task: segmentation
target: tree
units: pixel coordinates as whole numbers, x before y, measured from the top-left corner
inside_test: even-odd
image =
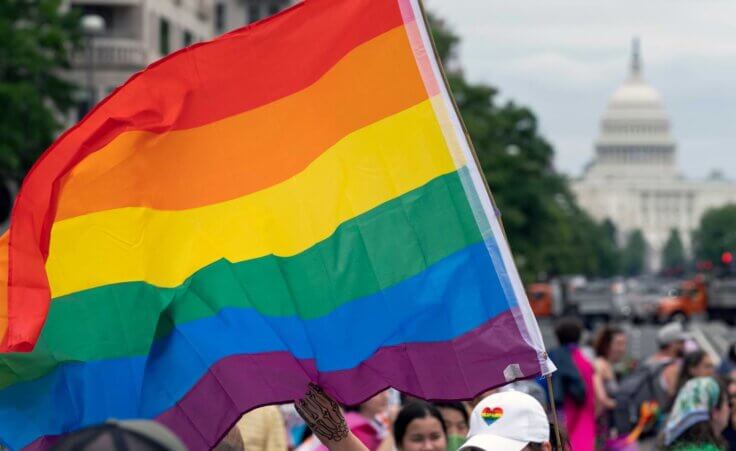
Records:
[[[597,245],[597,252],[600,270],[599,275],[606,277],[611,277],[620,274],[621,270],[621,253],[618,246],[617,231],[615,224],[609,219],[605,219],[598,227],[598,237],[595,241]]]
[[[436,50],[446,70],[452,66],[457,56],[456,50],[460,40],[458,36],[451,32],[443,20],[434,15],[430,14],[429,17],[429,21]]]
[[[1,0],[0,5],[0,106],[0,171],[20,178],[46,147],[52,142],[61,125],[57,119],[57,114],[68,110],[74,103],[73,97],[74,87],[58,75],[60,69],[69,68],[69,56],[72,45],[78,41],[78,15],[74,12],[62,13],[60,7],[61,0]]]
[[[640,275],[645,271],[646,267],[647,244],[645,239],[641,230],[638,229],[630,233],[627,241],[622,252],[622,269],[625,275],[630,276]]]
[[[723,207],[706,211],[701,220],[698,228],[693,236],[695,255],[700,260],[707,260],[716,263],[720,262],[722,253],[726,251],[736,252],[736,205],[728,205]]]
[[[523,279],[531,281],[541,276],[574,273],[592,275],[609,274],[616,271],[615,249],[605,237],[604,230],[579,208],[569,188],[567,179],[555,171],[553,165],[554,149],[540,133],[537,117],[530,109],[510,101],[502,104],[497,100],[497,89],[484,83],[469,83],[453,60],[459,39],[439,20],[430,16],[430,22],[440,58],[447,69],[448,80],[462,116],[475,147],[481,168],[493,192],[494,201],[501,212],[505,232],[518,264]]]
[[[664,271],[673,274],[682,273],[686,264],[686,259],[684,247],[679,234],[678,230],[673,228],[664,246],[662,253],[662,267]]]

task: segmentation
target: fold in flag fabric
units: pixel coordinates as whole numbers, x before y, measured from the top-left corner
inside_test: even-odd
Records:
[[[425,399],[466,399],[511,380],[548,373],[552,369],[490,198],[446,88],[417,0],[307,0],[277,16],[172,54],[132,77],[50,147],[28,174],[17,199],[8,236],[0,240],[0,264],[4,265],[0,309],[4,354],[0,355],[0,439],[11,448],[43,449],[68,432],[112,418],[152,418],[173,429],[191,449],[211,449],[244,411],[301,397],[311,380],[344,404],[355,404],[390,386]]]

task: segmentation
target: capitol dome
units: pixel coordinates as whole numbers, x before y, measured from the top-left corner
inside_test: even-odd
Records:
[[[671,135],[671,125],[665,106],[665,100],[656,89],[645,80],[638,40],[634,40],[628,72],[609,98],[601,98],[601,104],[605,107],[600,123],[599,133],[595,143],[595,154],[582,176],[572,184],[572,189],[581,207],[596,221],[611,220],[618,230],[617,240],[622,244],[633,231],[642,231],[646,242],[647,265],[654,270],[662,268],[662,255],[665,245],[673,230],[678,231],[686,249],[692,249],[691,235],[698,228],[702,216],[708,209],[736,202],[736,185],[721,181],[691,181],[681,176],[676,163],[676,144]]]
[[[646,82],[638,75],[630,78],[614,92],[609,102],[609,108],[613,109],[624,108],[654,108],[664,110],[661,97],[658,91]]]
[[[668,133],[669,127],[669,120],[660,93],[643,78],[641,56],[638,38],[633,41],[629,76],[622,85],[618,87],[609,100],[607,109],[602,118],[601,129],[603,136],[606,132],[627,131],[636,130],[636,126],[648,126],[645,130]]]
[[[614,92],[610,98],[600,123],[600,133],[595,143],[596,155],[590,169],[607,176],[662,177],[674,177],[677,173],[675,158],[675,143],[670,134],[670,121],[660,93],[644,79],[642,72],[642,61],[638,38],[633,43],[628,77]]]

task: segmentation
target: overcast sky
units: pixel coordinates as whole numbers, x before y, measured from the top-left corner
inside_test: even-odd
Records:
[[[424,0],[428,8],[444,19],[461,38],[460,61],[469,79],[489,83],[499,88],[503,96],[531,107],[540,118],[543,135],[555,145],[558,168],[571,175],[579,175],[584,165],[593,156],[593,142],[598,132],[598,122],[611,94],[626,77],[632,36],[639,36],[642,42],[644,76],[662,95],[673,125],[673,134],[677,142],[680,170],[689,177],[702,178],[718,167],[730,178],[736,178],[736,0],[463,0]]]

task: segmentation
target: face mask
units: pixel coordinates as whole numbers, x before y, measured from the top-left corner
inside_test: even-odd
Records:
[[[457,451],[460,446],[466,441],[466,437],[458,435],[449,435],[447,438],[447,451]]]

